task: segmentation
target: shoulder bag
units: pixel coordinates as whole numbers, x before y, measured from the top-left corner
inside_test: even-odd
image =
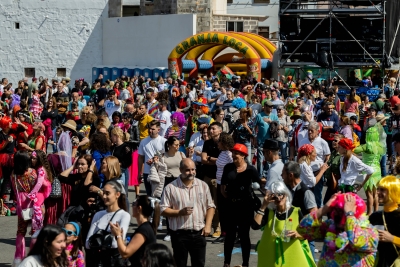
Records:
[[[112,244],[113,237],[111,233],[107,231],[109,227],[109,223],[111,222],[114,217],[121,209],[118,209],[113,215],[109,221],[105,229],[100,229],[94,234],[89,238],[89,247],[92,249],[107,249],[111,248]]]
[[[400,255],[398,250],[395,244],[393,244],[395,250],[398,256],[390,267],[400,267]],[[382,216],[385,229],[385,230],[389,232],[389,230],[388,230],[384,214],[384,211],[382,211]]]

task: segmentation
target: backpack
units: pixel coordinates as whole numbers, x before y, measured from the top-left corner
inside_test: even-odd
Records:
[[[273,120],[270,124],[269,129],[270,137],[273,139],[275,139],[279,137],[278,122],[274,121]]]
[[[235,121],[234,118],[233,114],[234,114],[240,111],[239,109],[234,110],[236,111],[230,112],[229,111],[229,107],[227,110],[226,108],[226,112],[224,120],[227,121],[229,127],[229,131],[232,131],[234,128]]]

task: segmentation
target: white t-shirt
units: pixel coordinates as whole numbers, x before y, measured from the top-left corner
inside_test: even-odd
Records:
[[[160,121],[160,130],[159,134],[160,136],[164,136],[166,131],[171,125],[171,114],[168,110],[164,110],[166,111],[158,112],[155,119]]]
[[[42,267],[44,266],[41,261],[41,257],[38,255],[33,255],[25,258],[18,266],[19,267]]]
[[[309,165],[305,162],[303,162],[300,166],[301,171],[300,178],[304,183],[307,187],[311,188],[315,186],[316,183],[316,179],[314,175],[313,170],[310,165]]]
[[[105,110],[107,113],[110,120],[111,122],[112,120],[112,114],[116,111],[120,111],[121,109],[121,103],[119,100],[120,105],[116,105],[114,101],[106,100],[104,103]]]
[[[130,221],[131,217],[129,213],[123,210],[119,210],[113,218],[114,212],[107,212],[107,210],[103,210],[96,213],[93,218],[87,237],[86,242],[86,248],[90,249],[89,244],[89,238],[99,230],[101,229],[104,230],[107,228],[108,232],[111,232],[110,227],[106,228],[110,221],[114,224],[117,222],[123,230],[124,229],[122,238],[125,240],[127,229],[129,229]],[[118,248],[116,239],[113,237],[112,244],[112,248]]]
[[[311,167],[314,172],[319,170],[325,161],[325,156],[329,155],[331,154],[330,149],[328,144],[325,140],[318,136],[311,144],[312,145],[313,145],[316,150],[317,154],[316,160],[312,162],[311,163]],[[310,144],[310,142],[307,133],[307,138],[304,138],[300,140],[300,138],[298,139],[299,143],[298,147],[300,148],[302,145],[306,144]]]
[[[1,94],[4,93],[4,88],[5,86],[1,84],[0,87],[0,92]]]
[[[165,152],[164,147],[166,140],[165,138],[159,135],[158,137],[154,138],[154,139],[149,136],[144,139],[141,141],[139,146],[138,153],[139,155],[144,156],[144,172],[145,174],[149,174],[151,166],[146,163],[148,160],[153,158],[157,151],[158,152],[163,153]]]

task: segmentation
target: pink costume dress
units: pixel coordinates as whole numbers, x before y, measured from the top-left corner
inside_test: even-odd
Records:
[[[36,95],[32,95],[32,102],[30,106],[29,111],[32,112],[35,118],[36,119],[40,119],[40,116],[42,111],[42,107],[40,105],[40,95],[38,94]]]
[[[37,230],[41,229],[43,226],[43,219],[42,206],[46,198],[50,195],[52,187],[50,182],[47,178],[46,172],[43,167],[39,167],[37,171],[37,179],[36,184],[28,195],[28,197],[34,202],[33,209],[34,207],[34,212],[33,216],[36,218],[32,220],[32,229]]]
[[[18,222],[16,238],[16,248],[14,261],[17,262],[22,260],[25,256],[25,236],[27,232],[29,221],[25,221],[22,216],[22,210],[33,206],[31,198],[29,196],[37,181],[37,172],[33,169],[29,168],[23,175],[12,175],[11,179],[12,187],[15,193],[17,202],[17,210]],[[36,232],[32,225],[32,233]],[[32,218],[35,220],[35,216],[33,214]]]
[[[72,258],[72,255],[70,255],[67,257],[69,265],[67,266],[70,267],[85,267],[85,260],[83,252],[80,249],[78,252],[77,258],[75,259]],[[70,244],[65,248],[65,250],[70,252],[73,248],[73,246],[74,245]]]

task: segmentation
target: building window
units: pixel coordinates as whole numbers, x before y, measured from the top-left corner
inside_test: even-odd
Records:
[[[226,31],[232,31],[239,32],[243,32],[243,22],[227,21],[226,24]]]
[[[15,29],[20,29],[20,23],[19,22],[15,22]]]
[[[233,2],[233,0],[227,0],[227,4],[232,4]]]
[[[125,17],[135,16],[139,16],[140,12],[140,6],[123,6],[122,12],[122,16]]]
[[[35,68],[25,68],[24,70],[25,74],[24,76],[28,78],[32,78],[35,77]]]
[[[68,76],[66,74],[66,68],[57,68],[57,77],[64,77]]]
[[[256,4],[269,4],[270,2],[270,0],[253,0],[253,3]]]
[[[269,39],[270,38],[269,27],[259,27],[258,29],[258,33],[259,35],[264,37],[265,38]]]

